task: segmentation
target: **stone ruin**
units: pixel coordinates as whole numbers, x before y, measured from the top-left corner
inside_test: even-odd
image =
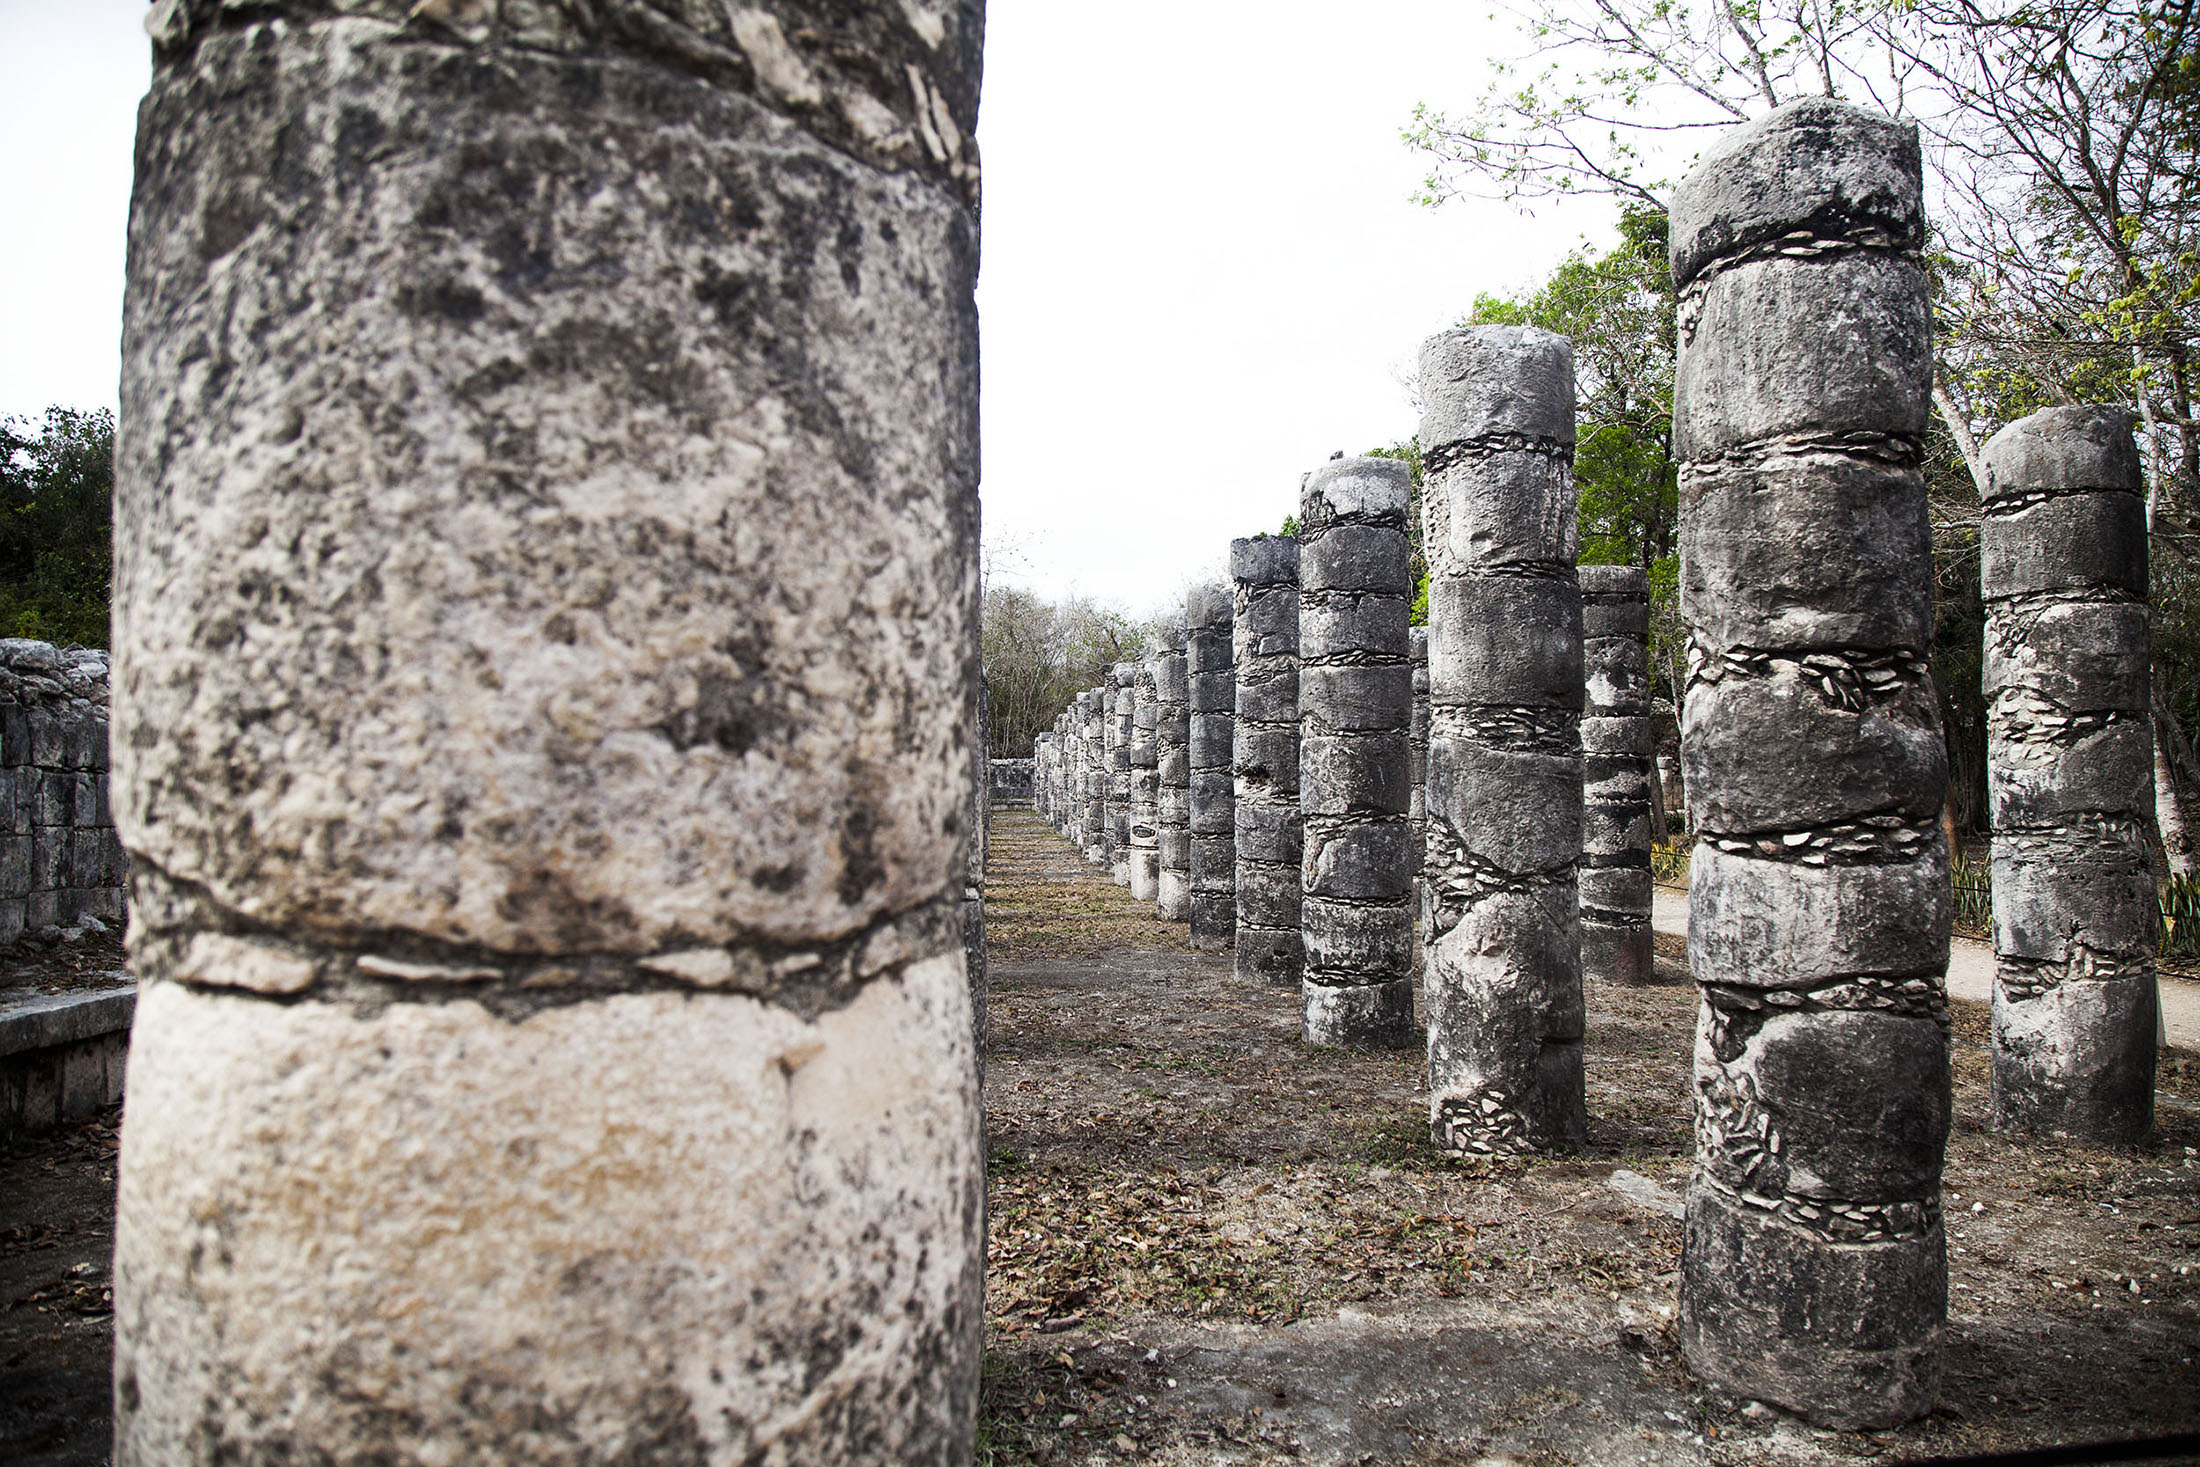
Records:
[[[1584,1138],[1582,944],[1575,876],[1582,851],[1582,610],[1575,570],[1574,386],[1571,348],[1564,339],[1536,328],[1487,326],[1450,331],[1425,343],[1420,360],[1426,558],[1429,565],[1430,734],[1425,791],[1428,832],[1422,881],[1427,947],[1425,969],[1432,1138],[1441,1148],[1486,1153],[1580,1145]]]
[[[1681,1282],[1683,1351],[1701,1378],[1835,1426],[1885,1426],[1928,1411],[1938,1382],[1947,1288],[1939,1181],[1952,1100],[1943,981],[1952,925],[1948,853],[1937,826],[1948,782],[1945,749],[1926,658],[1932,635],[1930,543],[1921,459],[1932,371],[1917,132],[1838,102],[1794,103],[1732,133],[1706,154],[1675,195],[1671,250],[1681,316],[1674,427],[1681,468],[1681,613],[1691,640],[1681,723],[1694,831],[1688,959],[1703,998],[1696,1053],[1697,1162],[1689,1194]]]
[[[1235,603],[1231,589],[1212,583],[1194,588],[1187,598],[1187,642],[1190,881],[1189,939],[1194,949],[1221,950],[1234,945],[1236,917],[1234,741],[1235,735]]]
[[[1301,923],[1303,845],[1300,789],[1299,542],[1288,535],[1234,540],[1229,551],[1234,590],[1235,707],[1232,726],[1235,846],[1235,964],[1239,977],[1296,990],[1303,980],[1304,958]]]
[[[1299,521],[1299,789],[1303,828],[1301,927],[1304,954],[1302,1033],[1308,1043],[1374,1048],[1403,1047],[1413,1043],[1412,860],[1407,789],[1412,701],[1407,625],[1411,589],[1405,520],[1410,498],[1410,469],[1398,459],[1360,458],[1332,461],[1313,472],[1303,485]]]
[[[1190,703],[1186,623],[1179,617],[1162,628],[1160,649],[1149,662],[1155,680],[1158,850],[1157,915],[1166,922],[1189,922],[1191,907],[1191,829]]]
[[[1654,797],[1647,646],[1648,576],[1641,567],[1586,565],[1578,569],[1582,599],[1585,694],[1581,727],[1584,799],[1581,866],[1578,877],[1581,924],[1581,965],[1585,979],[1627,984],[1648,983],[1652,977],[1651,807]]]
[[[89,917],[112,923],[123,918],[127,860],[109,811],[109,666],[107,653],[89,649],[62,650],[40,641],[0,638],[0,947],[13,942],[27,931],[74,926]]]
[[[140,979],[114,1243],[116,1462],[406,1460],[967,1462],[983,1342],[984,1150],[961,930],[978,668],[977,2],[853,10],[845,29],[783,28],[765,12],[687,7],[687,50],[553,6],[157,5],[131,220],[116,475],[115,817],[132,859],[132,960]]]
[[[1981,573],[1987,616],[1983,681],[1988,703],[1988,771],[1994,943],[1992,1111],[1998,1128],[2109,1144],[2140,1142],[2153,1128],[2156,1056],[2155,889],[2149,839],[2154,797],[2154,738],[2150,717],[2147,516],[2131,421],[2121,410],[2067,407],[2046,409],[2000,430],[1983,449]]]
[[[367,22],[280,2],[215,26],[198,6],[159,6],[131,235],[118,503],[116,814],[131,860],[139,1005],[116,1234],[116,1461],[499,1457],[897,1462],[967,1461],[979,1373],[984,1255],[982,831],[993,784],[976,681],[975,117],[980,6],[865,11],[856,41],[707,16],[708,43],[752,67],[688,72],[540,7]],[[1931,366],[1915,132],[1840,103],[1803,101],[1734,132],[1675,197],[1687,778],[1692,829],[1697,1146],[1679,1296],[1687,1361],[1705,1381],[1839,1427],[1898,1423],[1932,1404],[1947,1303],[1938,1175],[1948,1126],[1946,768],[1925,662],[1932,622],[1921,456]],[[1407,632],[1403,465],[1339,460],[1302,484],[1302,536],[1235,541],[1231,587],[1200,586],[1153,656],[1077,696],[1032,752],[1029,798],[1084,853],[1253,982],[1296,990],[1312,1042],[1410,1043],[1413,960],[1424,967],[1433,1143],[1488,1153],[1582,1142],[1584,984],[1644,978],[1649,760],[1640,572],[1575,565],[1572,354],[1547,332],[1480,326],[1437,336],[1422,351],[1430,626]],[[2152,974],[2137,823],[2147,808],[2145,544],[2127,421],[2054,409],[1994,439],[1985,520],[1993,706],[1997,1124],[2120,1140],[2150,1124]],[[84,659],[31,668],[0,643],[14,790],[16,858],[54,878],[0,904],[17,928],[121,877],[98,833],[96,753],[27,721],[79,697]],[[540,271],[493,270],[493,243],[546,222]],[[761,228],[699,235],[686,220],[746,209]],[[662,280],[693,281],[695,309],[662,310]],[[830,223],[842,244],[824,269],[805,243]]]

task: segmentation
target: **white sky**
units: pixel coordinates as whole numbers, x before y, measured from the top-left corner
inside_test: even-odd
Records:
[[[1354,453],[1410,434],[1414,416],[1401,381],[1423,337],[1456,321],[1479,293],[1532,284],[1589,231],[1603,244],[1610,210],[1593,203],[1525,219],[1496,204],[1455,202],[1433,212],[1407,202],[1424,166],[1397,138],[1416,100],[1462,108],[1482,90],[1486,57],[1513,50],[1512,21],[1445,0],[1122,0],[1102,8],[1046,0],[992,0],[980,134],[986,172],[983,310],[985,525],[996,577],[1057,595],[1077,590],[1143,614],[1160,608],[1197,577],[1220,573],[1230,538],[1273,528],[1295,508],[1298,476],[1339,449]],[[33,414],[49,403],[113,406],[134,113],[149,73],[142,0],[0,0],[0,414]]]

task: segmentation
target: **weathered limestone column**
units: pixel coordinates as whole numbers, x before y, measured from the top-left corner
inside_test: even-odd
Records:
[[[1586,1136],[1577,879],[1582,810],[1579,716],[1583,695],[1580,595],[1575,577],[1574,390],[1572,351],[1565,339],[1536,328],[1485,325],[1431,337],[1421,352],[1424,548],[1429,568],[1430,733],[1426,793],[1427,841],[1422,878],[1432,1135],[1439,1148],[1486,1153],[1578,1146]]]
[[[1135,900],[1154,903],[1158,895],[1159,867],[1159,797],[1157,681],[1151,657],[1136,664],[1133,680],[1133,733],[1130,747],[1132,799],[1129,832],[1131,893]]]
[[[1652,757],[1647,650],[1649,579],[1641,567],[1586,565],[1577,569],[1583,602],[1585,702],[1581,733],[1583,748],[1583,842],[1579,883],[1584,980],[1643,985],[1653,978],[1650,851]]]
[[[1234,582],[1235,713],[1233,731],[1235,866],[1235,970],[1239,977],[1297,989],[1302,980],[1301,890],[1302,832],[1299,785],[1299,543],[1290,536],[1233,540],[1229,562]]]
[[[2155,893],[2148,838],[2154,798],[2148,626],[2148,550],[2141,470],[2128,416],[2121,408],[2049,408],[2002,429],[1984,446],[1980,574],[1986,609],[1984,691],[1988,701],[1988,773],[1997,972],[1993,998],[1992,1109],[1996,1128],[2112,1144],[2137,1143],[2152,1130],[2156,1060]]]
[[[1190,944],[1196,949],[1218,951],[1233,946],[1235,927],[1235,807],[1233,759],[1235,695],[1234,598],[1229,586],[1212,584],[1193,587],[1187,599],[1187,639],[1190,884]]]
[[[1107,748],[1108,731],[1111,721],[1108,710],[1113,695],[1106,689],[1093,689],[1082,695],[1085,755],[1085,809],[1082,845],[1088,863],[1105,868],[1111,865],[1109,847],[1111,818],[1109,808],[1112,775]]]
[[[970,834],[977,607],[976,113],[982,6],[873,7],[825,30],[691,5],[675,44],[558,6],[162,3],[136,155],[116,465],[115,802],[133,870],[131,962],[139,978],[115,1238],[115,1461],[126,1466],[322,1461],[959,1463],[970,1460],[982,1325],[982,1147],[958,909]]]
[[[1161,650],[1150,663],[1155,677],[1157,717],[1156,731],[1158,788],[1158,857],[1157,914],[1163,921],[1186,922],[1190,912],[1190,827],[1189,687],[1187,667],[1187,628],[1181,616],[1166,621],[1161,632]]]
[[[989,684],[981,672],[976,689],[971,788],[971,828],[962,901],[962,932],[966,973],[971,999],[973,1044],[977,1076],[982,1086],[987,1054],[988,1024],[988,982],[984,901],[991,800]]]
[[[1430,681],[1427,627],[1409,627],[1409,655],[1413,699],[1410,725],[1409,804],[1408,817],[1412,832],[1414,870],[1418,874],[1425,849],[1426,813],[1425,788],[1430,719]]]
[[[1409,807],[1412,670],[1409,659],[1410,553],[1405,524],[1410,498],[1410,468],[1400,459],[1366,457],[1332,460],[1313,471],[1302,487],[1299,521],[1300,785],[1303,837],[1301,925],[1304,943],[1303,1036],[1306,1042],[1364,1048],[1400,1048],[1414,1041],[1412,889],[1414,874]]]
[[[1926,661],[1932,628],[1930,546],[1920,454],[1930,411],[1930,333],[1916,129],[1817,98],[1779,108],[1711,149],[1675,195],[1671,260],[1681,308],[1675,427],[1680,476],[1681,612],[1691,635],[1682,747],[1694,831],[1689,958],[1703,995],[1696,1061],[1697,1156],[1684,1237],[1680,1316],[1685,1357],[1703,1379],[1841,1429],[1890,1425],[1927,1412],[1938,1380],[1946,1285],[1939,1180],[1951,1106],[1943,981],[1951,922],[1947,857],[1938,824],[1946,787],[1945,751]]]
[[[1108,852],[1112,875],[1118,886],[1131,886],[1132,848],[1131,840],[1133,787],[1132,764],[1135,733],[1135,664],[1124,662],[1113,665],[1109,697],[1110,718],[1107,736],[1110,774]]]

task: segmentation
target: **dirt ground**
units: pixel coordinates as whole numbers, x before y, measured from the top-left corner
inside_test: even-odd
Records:
[[[1985,1133],[1985,1010],[1956,1006],[1957,1122],[1947,1169],[1953,1296],[1942,1408],[1899,1432],[1839,1437],[1701,1391],[1680,1367],[1670,1334],[1682,1195],[1689,1159],[1688,1077],[1695,996],[1678,965],[1661,962],[1661,987],[1590,992],[1591,1147],[1578,1157],[1466,1164],[1430,1152],[1418,1055],[1353,1056],[1299,1045],[1296,994],[1236,984],[1227,954],[1194,953],[1027,810],[996,815],[988,902],[993,1030],[987,1093],[992,1164],[988,1346],[980,1428],[980,1463],[1718,1463],[1890,1460],[2200,1431],[2200,1063],[2166,1051],[2159,1137],[2147,1150],[2117,1154],[2005,1141]],[[115,1124],[115,1113],[0,1154],[0,1463],[76,1466],[106,1461]]]
[[[23,996],[106,989],[128,980],[120,923],[111,926],[93,919],[81,927],[43,934],[26,934],[0,952],[0,1004]]]
[[[995,815],[987,905],[991,967],[989,1338],[980,1462],[1650,1463],[1911,1459],[2200,1431],[2200,1071],[2192,1057],[2166,1051],[2159,1137],[2143,1151],[2110,1153],[2000,1139],[1986,1132],[1986,1009],[1956,1005],[1957,1118],[1947,1166],[1952,1292],[1943,1404],[1929,1419],[1895,1432],[1838,1436],[1702,1390],[1682,1370],[1671,1335],[1680,1225],[1690,1154],[1689,1077],[1695,1003],[1676,942],[1662,938],[1659,987],[1591,989],[1587,1053],[1591,1144],[1581,1156],[1466,1164],[1428,1149],[1420,1055],[1349,1055],[1299,1044],[1297,993],[1237,984],[1227,954],[1195,953],[1028,810]]]
[[[0,1462],[22,1467],[91,1467],[108,1461],[112,1303],[109,1280],[113,1239],[114,1178],[120,1107],[59,1133],[0,1149]]]

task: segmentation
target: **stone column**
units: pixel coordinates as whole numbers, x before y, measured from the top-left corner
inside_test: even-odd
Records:
[[[1413,838],[1413,867],[1418,874],[1425,847],[1426,813],[1425,786],[1430,720],[1430,682],[1427,627],[1409,627],[1409,658],[1412,686],[1412,709],[1409,730],[1409,805],[1408,816]]]
[[[1647,983],[1653,978],[1650,852],[1652,753],[1649,710],[1647,573],[1639,567],[1597,565],[1579,567],[1584,627],[1585,706],[1581,733],[1583,748],[1583,841],[1579,885],[1584,979],[1632,985]]]
[[[971,837],[969,841],[961,913],[965,967],[971,999],[973,1043],[976,1071],[981,1087],[987,1058],[988,986],[984,900],[991,799],[989,686],[981,671],[976,692],[972,747],[973,767],[970,796]]]
[[[1984,690],[1988,703],[1988,774],[1997,973],[1993,997],[1992,1109],[1996,1128],[2108,1144],[2138,1143],[2152,1130],[2156,1059],[2155,892],[2149,842],[2154,797],[2148,626],[2148,547],[2141,471],[2128,415],[2120,408],[2047,408],[2001,430],[1984,446],[1980,573],[1986,608]]]
[[[1938,1380],[1946,1285],[1939,1182],[1951,1104],[1943,982],[1950,928],[1948,860],[1939,825],[1948,771],[1927,659],[1932,628],[1930,542],[1920,456],[1930,411],[1930,333],[1916,129],[1843,104],[1816,98],[1777,109],[1714,146],[1676,193],[1671,262],[1681,304],[1675,428],[1680,474],[1681,613],[1691,636],[1681,741],[1693,827],[1690,963],[1703,995],[1696,1054],[1696,1159],[1684,1237],[1680,1316],[1685,1357],[1704,1380],[1838,1428],[1884,1427],[1927,1412]]]
[[[1583,694],[1580,596],[1575,576],[1574,385],[1571,346],[1562,338],[1536,328],[1485,325],[1430,338],[1421,352],[1424,549],[1429,568],[1430,733],[1426,793],[1427,841],[1422,878],[1432,1135],[1438,1147],[1483,1154],[1578,1146],[1586,1136],[1577,883],[1582,807],[1579,717]]]
[[[1135,901],[1154,902],[1158,895],[1159,863],[1159,791],[1157,678],[1151,657],[1137,664],[1133,676],[1133,731],[1130,745],[1131,789],[1129,836],[1130,858],[1130,890]]]
[[[1132,766],[1132,746],[1135,734],[1135,664],[1124,662],[1113,665],[1109,698],[1110,719],[1107,736],[1110,774],[1108,848],[1109,862],[1116,885],[1131,886]]]
[[[969,1462],[982,1334],[983,1158],[958,910],[970,834],[977,591],[976,121],[981,5],[877,8],[821,31],[690,5],[676,44],[550,6],[265,3],[156,5],[131,219],[116,476],[114,793],[133,872],[131,963],[139,979],[114,1246],[116,1463],[406,1461]]]
[[[1300,787],[1303,834],[1301,926],[1304,941],[1303,1036],[1306,1042],[1365,1048],[1402,1048],[1414,1041],[1411,895],[1414,875],[1409,808],[1412,675],[1408,649],[1410,468],[1400,459],[1368,457],[1332,460],[1314,471],[1302,487],[1300,514]]]
[[[1413,884],[1412,908],[1414,925],[1413,970],[1417,979],[1423,971],[1425,955],[1425,903],[1421,873],[1426,850],[1427,825],[1425,791],[1430,718],[1430,680],[1426,626],[1409,628],[1409,658],[1411,666],[1413,701],[1410,729],[1409,814]]]
[[[1180,616],[1166,622],[1161,633],[1161,651],[1151,662],[1156,681],[1158,804],[1158,857],[1157,915],[1164,921],[1186,922],[1190,911],[1190,830],[1189,689],[1187,666],[1187,626]]]
[[[1108,709],[1112,694],[1106,689],[1093,689],[1080,697],[1084,707],[1085,783],[1085,812],[1082,846],[1089,863],[1105,868],[1110,866],[1109,837],[1110,820],[1109,801],[1112,778],[1107,749]]]
[[[1299,787],[1299,542],[1283,536],[1233,540],[1229,562],[1234,582],[1235,708],[1233,749],[1236,910],[1234,943],[1236,974],[1261,983],[1297,988],[1303,978],[1303,946],[1300,926],[1302,838]]]
[[[1218,951],[1233,946],[1235,927],[1235,799],[1232,773],[1235,695],[1234,598],[1229,586],[1212,584],[1193,587],[1187,599],[1187,640],[1190,884],[1190,942],[1195,949]]]

